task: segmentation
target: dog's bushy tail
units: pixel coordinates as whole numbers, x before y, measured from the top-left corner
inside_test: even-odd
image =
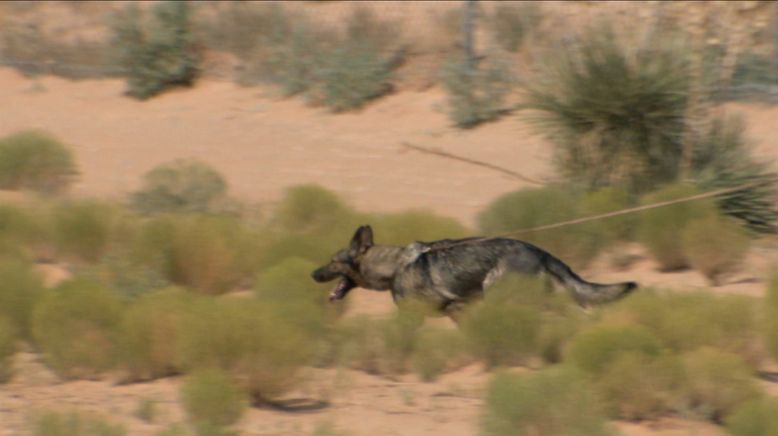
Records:
[[[547,273],[565,288],[580,305],[585,306],[605,303],[617,300],[637,289],[638,284],[634,282],[626,282],[611,284],[603,284],[593,283],[586,281],[580,277],[566,264],[549,253],[545,253],[542,264]]]

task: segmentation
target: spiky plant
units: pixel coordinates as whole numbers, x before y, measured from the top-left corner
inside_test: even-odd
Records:
[[[534,110],[531,119],[555,144],[555,159],[566,178],[592,188],[620,184],[635,192],[644,192],[676,178],[681,156],[681,144],[687,98],[688,82],[684,58],[676,46],[652,41],[642,46],[628,48],[617,38],[610,26],[606,24],[587,32],[573,44],[565,44],[554,51],[535,77],[526,82],[527,98],[523,107]]]
[[[773,233],[777,231],[778,211],[776,204],[778,197],[778,173],[770,170],[768,164],[756,160],[750,152],[750,145],[744,137],[744,123],[740,117],[731,116],[714,119],[709,133],[696,147],[692,164],[696,181],[705,191],[747,185],[748,188],[721,195],[716,198],[717,204],[723,213],[737,219],[750,230],[761,233]]]

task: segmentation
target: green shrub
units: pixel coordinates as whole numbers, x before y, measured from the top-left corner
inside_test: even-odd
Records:
[[[488,366],[526,364],[528,359],[535,353],[540,329],[540,316],[534,309],[523,307],[519,305],[487,300],[479,307],[473,310],[464,321],[463,328],[475,355],[484,361]]]
[[[522,2],[515,4],[498,4],[495,8],[490,19],[490,30],[493,34],[493,37],[502,48],[511,52],[517,52],[521,48],[522,44],[530,33],[539,25],[542,18],[542,14],[539,4],[532,2]]]
[[[329,259],[335,251],[346,246],[358,226],[366,223],[367,218],[359,215],[350,208],[333,192],[315,185],[301,185],[289,189],[278,208],[270,219],[271,232],[266,236],[269,241],[263,260],[263,266],[268,267],[289,257],[296,257],[312,261],[318,265]]]
[[[67,190],[77,173],[77,169],[72,152],[67,146],[57,139],[42,131],[26,130],[0,139],[0,189],[27,189],[46,194],[55,194]]]
[[[698,348],[706,346],[728,351],[742,356],[751,364],[758,365],[761,356],[757,346],[758,338],[758,319],[757,302],[749,297],[730,295],[715,296],[707,292],[655,294],[646,289],[619,305],[628,312],[628,317],[641,326],[647,329],[661,341],[662,345],[676,352],[692,351]]]
[[[291,12],[279,5],[271,5],[269,9],[269,21],[272,23],[259,41],[261,47],[253,53],[256,59],[251,59],[248,68],[250,75],[258,75],[279,87],[284,95],[291,96],[309,91],[316,83],[316,73],[327,53],[337,42],[337,35],[331,30],[311,20],[308,15],[297,11]],[[256,80],[252,77],[243,81],[253,82]]]
[[[292,257],[284,260],[262,271],[257,277],[255,291],[257,298],[274,307],[276,312],[296,324],[313,337],[321,337],[327,330],[336,315],[343,310],[345,306],[329,304],[327,291],[332,285],[327,284],[323,285],[311,280],[310,274],[318,265],[306,260]]]
[[[344,243],[347,242],[359,222],[355,212],[350,208],[333,192],[320,186],[310,184],[294,186],[288,189],[284,198],[271,219],[271,224],[282,231],[297,234],[323,234],[331,231],[345,221],[348,225],[346,230],[351,231],[344,236]]]
[[[33,436],[70,436],[74,435],[83,436],[122,436],[126,434],[125,428],[120,424],[114,424],[102,417],[95,415],[73,411],[73,412],[50,412],[45,412],[34,418]]]
[[[155,421],[157,414],[157,401],[148,398],[144,398],[139,401],[137,407],[135,411],[134,416],[143,421],[147,423],[152,423]]]
[[[218,211],[226,199],[228,186],[223,176],[210,166],[202,162],[194,160],[176,160],[157,166],[144,175],[144,187],[132,195],[131,202],[134,208],[140,212],[145,214],[176,212],[211,212]]]
[[[227,292],[247,283],[260,266],[261,245],[257,235],[236,219],[228,217],[198,216],[168,216],[154,219],[148,222],[140,229],[138,238],[135,243],[133,259],[142,265],[150,265],[162,272],[164,277],[172,283],[207,293],[216,294]]]
[[[116,296],[108,289],[93,281],[82,278],[76,278],[64,282],[44,295],[34,309],[32,321],[32,331],[35,342],[42,352],[46,362],[62,376],[68,378],[88,377],[110,368],[114,363],[117,328],[120,321],[122,308]]]
[[[330,423],[324,423],[316,426],[310,436],[348,436],[351,434],[346,432],[339,430]]]
[[[591,234],[590,238],[600,238],[602,246],[607,247],[617,242],[628,241],[632,239],[637,225],[637,217],[634,213],[602,219],[583,224],[583,230]],[[624,189],[617,187],[605,187],[585,194],[581,200],[581,216],[593,216],[622,210],[633,206],[630,194]]]
[[[342,363],[372,374],[399,374],[407,372],[410,368],[414,354],[417,349],[416,333],[422,325],[427,307],[420,303],[412,301],[403,301],[400,309],[387,319],[376,319],[365,316],[361,316],[347,319],[340,323],[336,331],[338,343],[334,344],[339,358]]]
[[[226,373],[215,369],[197,370],[187,377],[181,387],[182,399],[186,411],[191,421],[197,426],[212,426],[217,428],[230,426],[236,423],[244,412],[247,406],[247,396],[230,378]]]
[[[442,239],[452,239],[465,237],[472,233],[459,222],[453,218],[440,216],[425,210],[412,210],[398,213],[376,215],[371,221],[377,243],[389,245],[405,245],[417,241],[430,241]]]
[[[120,326],[118,343],[120,364],[127,372],[130,380],[141,380],[162,377],[178,373],[181,368],[181,360],[179,355],[181,330],[183,319],[191,301],[186,291],[182,289],[171,288],[145,294],[127,308]]]
[[[151,9],[152,17],[148,20],[137,5],[131,5],[119,14],[113,24],[113,29],[116,47],[120,48],[118,63],[126,72],[128,83],[127,94],[138,99],[146,99],[160,93],[169,88],[179,86],[192,86],[198,74],[201,57],[190,26],[190,7],[187,2],[168,1],[158,3]]]
[[[16,351],[17,332],[13,324],[4,317],[0,316],[0,384],[9,380],[13,374],[13,363],[12,358]]]
[[[388,93],[391,89],[392,72],[398,65],[403,53],[397,47],[400,34],[396,23],[379,19],[368,8],[356,7],[345,23],[345,32],[341,34],[314,21],[306,14],[289,12],[280,6],[266,8],[267,19],[273,23],[265,26],[269,29],[259,40],[252,54],[256,59],[249,62],[262,66],[249,66],[249,70],[278,84],[286,95],[304,93],[313,103],[322,104],[337,112],[360,108],[368,101]]]
[[[0,244],[2,244],[2,256],[14,260],[28,259],[33,260],[50,261],[54,258],[56,234],[49,207],[38,204],[26,206],[15,206],[3,203],[0,207]]]
[[[423,381],[428,382],[435,381],[440,375],[453,368],[466,362],[467,343],[464,336],[459,331],[443,329],[425,328],[416,333],[415,345],[412,360],[413,369]]]
[[[257,401],[266,401],[286,392],[300,383],[302,366],[310,362],[313,355],[313,345],[307,334],[289,320],[274,312],[272,307],[253,299],[200,297],[187,312],[182,325],[179,350],[185,370],[201,368],[219,368],[233,375],[243,388]]]
[[[709,132],[696,147],[692,164],[697,184],[706,190],[731,188],[745,184],[754,184],[747,188],[721,195],[716,197],[716,204],[724,214],[735,219],[746,228],[757,233],[775,233],[778,229],[778,211],[774,199],[778,193],[777,175],[764,160],[754,156],[751,143],[745,138],[746,128],[742,118],[735,116],[713,118]]]
[[[614,360],[621,354],[632,353],[649,357],[659,356],[661,349],[660,341],[648,330],[639,326],[628,325],[624,326],[612,325],[600,325],[582,332],[573,339],[566,354],[566,360],[575,366],[588,373],[595,375],[600,375],[607,369],[607,365]]]
[[[92,267],[82,270],[85,274],[89,274],[101,282],[115,290],[124,297],[135,298],[147,292],[161,289],[170,286],[170,282],[159,268],[133,260],[131,253],[122,250],[117,252],[111,252],[101,258],[99,262]]]
[[[519,190],[500,196],[478,215],[479,230],[487,234],[497,234],[542,226],[580,217],[581,215],[578,199],[567,190],[557,187],[547,187]],[[602,240],[594,227],[570,226],[547,231],[530,232],[521,235],[522,239],[537,245],[576,268],[586,266],[602,248]]]
[[[686,378],[685,383],[687,391],[686,396],[689,408],[697,415],[718,422],[722,421],[740,405],[761,395],[761,391],[756,381],[753,377],[753,373],[746,363],[736,355],[710,348],[702,348],[685,356]]]
[[[511,89],[512,80],[507,65],[498,60],[496,56],[492,56],[482,63],[472,65],[465,60],[452,61],[445,65],[442,71],[442,81],[448,97],[448,112],[450,120],[457,126],[463,128],[471,128],[485,122],[495,120],[506,112],[505,100]]]
[[[108,252],[115,232],[115,228],[118,218],[118,212],[109,205],[89,200],[74,202],[69,202],[58,205],[53,211],[53,216],[55,225],[58,254],[65,257],[91,263],[97,262],[100,258]]]
[[[623,186],[630,192],[645,192],[676,179],[680,164],[688,89],[687,57],[669,37],[659,33],[660,38],[648,38],[644,44],[637,45],[620,40],[607,23],[597,23],[572,43],[555,46],[534,76],[525,81],[527,94],[525,107],[533,110],[533,118],[539,129],[553,141],[555,160],[564,176],[576,184],[592,188],[604,186]]]
[[[750,401],[743,404],[736,409],[726,418],[726,427],[730,434],[734,436],[769,436],[774,434],[778,434],[778,399],[772,398],[762,398],[764,399]]]
[[[664,355],[656,357],[634,352],[627,352],[616,355],[612,361],[607,363],[605,369],[595,382],[597,389],[613,418],[631,420],[638,420],[655,418],[674,410],[678,407],[678,387],[683,384],[685,374],[682,361],[678,357],[671,355]]]
[[[674,270],[688,267],[689,261],[684,245],[683,235],[685,230],[694,220],[698,220],[717,213],[715,206],[711,201],[704,199],[665,206],[643,211],[640,216],[638,235],[640,241],[659,264],[662,270]],[[675,183],[642,198],[642,204],[650,204],[673,200],[694,195],[699,193],[693,186]]]
[[[742,263],[744,255],[748,249],[750,241],[749,237],[740,225],[728,218],[712,215],[705,218],[691,221],[683,233],[683,246],[690,263],[694,268],[702,273],[714,286],[720,284],[723,277],[732,272]]]
[[[325,60],[318,75],[322,83],[314,93],[313,99],[324,104],[336,113],[361,108],[369,101],[388,93],[392,89],[391,80],[395,61],[384,57],[370,45],[358,41],[339,46],[333,50]]]
[[[32,310],[43,290],[42,278],[34,269],[32,264],[25,262],[12,260],[0,262],[0,311],[0,318],[5,318],[19,336],[26,339],[30,337]]]
[[[607,435],[613,433],[608,427],[600,406],[592,388],[580,374],[568,368],[558,367],[531,374],[517,375],[503,373],[495,376],[489,386],[484,408],[480,434],[497,436],[510,435],[523,435],[546,436],[566,434],[573,435]]]
[[[778,360],[778,275],[774,274],[768,285],[764,308],[765,330],[764,340],[766,349],[773,358]]]

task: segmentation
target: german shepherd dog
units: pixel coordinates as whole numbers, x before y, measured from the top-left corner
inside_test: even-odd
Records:
[[[458,312],[468,303],[482,297],[485,289],[506,273],[538,274],[545,273],[568,292],[577,303],[584,307],[616,300],[637,289],[637,283],[598,284],[585,281],[560,260],[544,250],[527,242],[504,238],[473,238],[427,242],[417,242],[404,246],[374,245],[372,227],[362,225],[356,231],[348,247],[337,252],[327,264],[313,271],[312,278],[319,283],[341,279],[329,295],[330,302],[342,299],[355,287],[379,291],[389,290],[396,304],[407,297],[420,299],[456,321]]]

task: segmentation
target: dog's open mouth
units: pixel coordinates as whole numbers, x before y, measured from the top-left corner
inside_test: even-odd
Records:
[[[343,299],[351,289],[352,289],[356,286],[354,282],[349,278],[344,275],[329,295],[329,301],[332,302]]]

